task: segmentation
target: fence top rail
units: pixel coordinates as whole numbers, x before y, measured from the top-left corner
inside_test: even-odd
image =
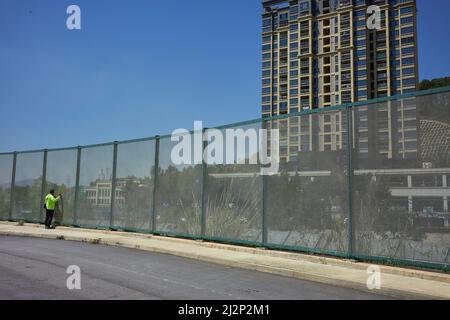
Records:
[[[311,115],[313,114],[338,111],[372,105],[390,101],[396,101],[404,99],[427,96],[437,94],[450,92],[450,86],[443,87],[413,92],[404,94],[385,97],[362,101],[338,105],[330,107],[313,109],[289,114],[265,117],[224,125],[215,126],[210,128],[204,128],[204,130],[211,129],[223,129],[241,126],[245,126],[274,120],[286,119],[290,117]],[[59,151],[89,148],[112,145],[117,144],[121,144],[141,142],[172,137],[172,134],[167,134],[165,135],[157,135],[152,137],[148,137],[135,139],[118,141],[87,145],[69,147],[46,149],[41,149],[21,151],[5,152],[0,152],[0,156],[17,154]],[[192,134],[199,131],[192,130],[185,133],[186,134]]]

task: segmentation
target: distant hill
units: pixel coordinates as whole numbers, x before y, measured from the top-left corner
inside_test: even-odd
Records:
[[[12,186],[11,185],[10,183],[2,183],[4,184],[0,184],[0,189],[8,189]]]
[[[17,186],[22,187],[28,186],[32,186],[33,184],[36,180],[34,179],[28,179],[24,180],[18,181],[14,184]],[[3,189],[8,189],[12,186],[11,185],[10,183],[2,183],[4,184],[0,184],[0,188]]]
[[[16,181],[15,186],[25,187],[26,186],[31,186],[35,183],[37,179],[24,179],[26,180]]]

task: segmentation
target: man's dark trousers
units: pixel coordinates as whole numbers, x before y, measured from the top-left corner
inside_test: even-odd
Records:
[[[50,210],[46,209],[46,213],[45,226],[50,228],[51,227],[52,219],[53,221],[54,212],[55,212],[54,210]]]

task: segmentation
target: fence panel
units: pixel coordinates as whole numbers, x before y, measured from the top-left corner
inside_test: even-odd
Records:
[[[103,227],[110,227],[111,201],[112,178],[113,156],[113,145],[104,145],[102,146],[88,147],[82,148],[81,154],[80,173],[80,185],[78,189],[77,210],[77,224],[82,226]]]
[[[117,165],[116,174],[116,192],[114,210],[114,227],[119,229],[132,230],[138,230],[147,232],[151,230],[151,222],[153,195],[154,176],[155,154],[155,140],[128,143],[123,143],[118,145]]]
[[[243,126],[228,127],[224,129],[213,129],[207,130],[206,135],[208,142],[206,153],[207,166],[205,184],[205,211],[206,237],[217,238],[254,243],[260,243],[262,239],[262,182],[258,160],[260,121]]]
[[[77,150],[75,149],[68,150],[48,151],[47,156],[46,181],[44,193],[45,194],[49,192],[49,190],[54,189],[56,194],[63,193],[62,199],[56,208],[55,217],[55,224],[71,225],[73,223],[74,207],[74,201],[76,182],[77,154]]]
[[[16,173],[14,189],[12,218],[16,220],[24,220],[28,222],[34,222],[39,223],[40,215],[43,210],[41,207],[41,196],[43,167],[43,162],[44,152],[30,152],[28,153],[17,153]]]
[[[194,164],[194,140],[190,134],[183,134],[179,136],[180,138],[180,143],[185,143],[184,151],[177,152],[176,146],[180,146],[179,142],[171,141],[171,137],[164,137],[160,139],[159,164],[155,196],[155,224],[154,228],[157,232],[174,234],[195,236],[200,234],[201,224],[201,197],[202,175],[202,164]],[[185,156],[185,160],[182,164],[180,159],[174,159]],[[174,151],[174,157],[171,156]]]
[[[450,196],[449,180],[450,176],[450,92],[435,95],[409,98],[362,107],[354,108],[355,132],[353,155],[354,172],[353,183],[353,206],[355,219],[356,253],[361,256],[380,257],[392,260],[407,260],[419,262],[445,263],[450,247],[450,236],[448,200]]]
[[[13,154],[7,154],[3,155],[0,155],[0,220],[8,220],[9,218],[10,207],[11,187],[12,174],[13,162]]]
[[[346,126],[347,121],[345,111],[325,111],[318,113],[267,121],[267,129],[279,129],[280,143],[280,172],[276,175],[266,177],[266,203],[268,244],[282,247],[287,246],[307,250],[346,253],[348,249],[348,181],[346,173],[347,165],[347,137]]]

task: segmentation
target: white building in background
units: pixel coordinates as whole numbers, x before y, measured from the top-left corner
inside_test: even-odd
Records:
[[[400,204],[402,199],[409,213],[438,214],[449,213],[450,185],[448,184],[450,176],[450,168],[439,168],[435,169],[431,168],[426,168],[422,169],[392,169],[358,170],[354,171],[355,176],[372,176],[373,180],[384,176],[390,177],[392,181],[389,187],[389,191],[394,199],[398,199]]]
[[[85,188],[85,197],[87,202],[90,206],[99,207],[111,207],[112,189],[112,179],[98,179],[90,186]],[[115,205],[120,205],[124,204],[126,199],[124,190],[127,183],[130,182],[138,184],[140,183],[140,180],[133,178],[124,178],[120,179],[116,179],[115,201]]]

